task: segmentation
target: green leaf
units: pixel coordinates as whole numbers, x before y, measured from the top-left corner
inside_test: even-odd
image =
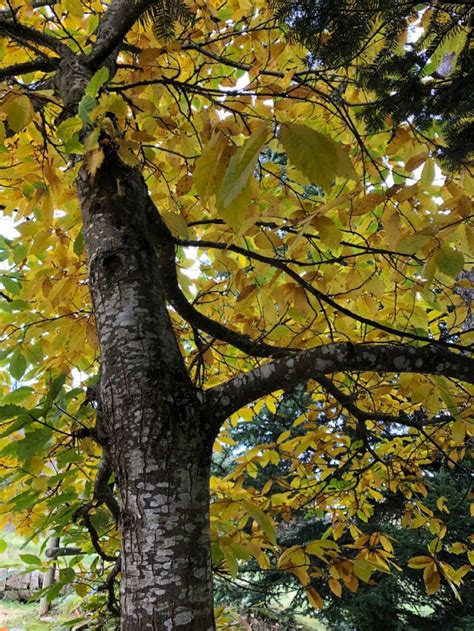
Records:
[[[18,295],[21,291],[21,287],[20,283],[12,279],[5,276],[6,277],[3,277],[1,281],[3,285],[10,293],[14,295]]]
[[[436,265],[441,272],[455,279],[464,268],[464,258],[462,253],[448,246],[444,246],[436,253],[435,257]]]
[[[0,554],[2,554],[8,547],[8,545],[6,541],[2,539],[0,539]]]
[[[75,154],[82,155],[84,152],[84,147],[79,138],[78,134],[76,132],[64,145],[64,151],[70,154]]]
[[[20,414],[27,414],[28,410],[18,405],[14,404],[9,404],[5,405],[0,405],[0,420],[2,420],[16,417]]]
[[[309,127],[298,124],[286,123],[281,126],[279,137],[291,163],[304,174],[312,184],[316,184],[327,190],[331,185],[336,176],[346,177],[352,179],[356,178],[355,172],[349,159],[342,147],[326,136]]]
[[[397,250],[402,253],[409,254],[415,254],[420,251],[423,247],[431,241],[432,237],[429,235],[419,233],[421,234],[413,234],[400,240],[397,246]]]
[[[83,253],[84,249],[84,233],[82,227],[78,235],[74,241],[73,248],[74,253],[78,256],[79,256]]]
[[[361,559],[357,559],[353,561],[354,574],[361,580],[366,583],[370,580],[372,574],[377,568],[371,563]]]
[[[450,390],[451,390],[449,382],[443,377],[437,376],[439,377],[433,377],[433,380],[438,384],[441,396],[448,410],[453,416],[457,416],[459,413],[459,409],[452,399]]]
[[[45,415],[61,391],[66,379],[66,375],[62,372],[59,376],[52,380],[50,384],[49,390],[42,405],[42,415]]]
[[[81,130],[83,126],[83,121],[78,116],[74,116],[69,118],[65,120],[58,126],[57,131],[57,135],[59,139],[65,143],[71,139],[75,133]]]
[[[231,158],[228,165],[223,178],[217,198],[217,206],[221,209],[227,209],[232,203],[246,187],[255,169],[260,152],[264,145],[268,135],[268,124],[262,123],[235,153]]]
[[[234,555],[233,551],[230,546],[221,546],[221,549],[226,562],[228,570],[231,576],[235,579],[238,573],[238,565],[236,557]]]
[[[43,350],[41,344],[37,343],[38,344],[31,344],[26,348],[25,353],[28,361],[32,364],[39,363],[43,360],[44,356]]]
[[[79,104],[78,109],[78,113],[80,118],[84,124],[89,123],[89,116],[90,112],[94,109],[97,104],[97,102],[94,97],[87,94],[84,94]]]
[[[30,554],[22,554],[20,555],[19,555],[21,560],[29,565],[41,565],[42,563],[41,559],[38,556]]]
[[[85,95],[93,98],[96,97],[100,89],[106,82],[109,78],[109,72],[107,68],[103,66],[93,75],[88,84],[85,90]]]
[[[7,427],[4,431],[0,433],[0,438],[3,438],[12,434],[13,433],[22,429],[31,421],[31,417],[23,414],[15,421],[9,423]],[[23,411],[26,412],[26,410]]]
[[[26,386],[22,386],[13,390],[7,395],[3,397],[3,403],[2,407],[8,404],[18,404],[34,392],[33,388]]]
[[[244,501],[243,504],[247,512],[259,525],[269,541],[274,545],[276,545],[276,537],[275,528],[273,523],[271,519],[259,508],[253,504],[249,502]]]
[[[19,349],[16,349],[11,358],[9,366],[9,372],[12,377],[16,380],[20,379],[26,371],[27,366],[27,362],[25,358],[22,354]]]
[[[230,146],[226,137],[220,132],[214,134],[209,143],[205,146],[201,155],[196,161],[193,176],[194,184],[202,202],[204,203],[212,196],[217,194],[221,182],[224,175],[229,154]]]
[[[50,603],[56,599],[59,595],[64,586],[62,583],[58,582],[56,583],[55,583],[45,591],[46,597],[48,602]]]

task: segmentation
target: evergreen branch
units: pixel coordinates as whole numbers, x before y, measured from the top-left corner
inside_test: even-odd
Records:
[[[178,22],[185,26],[191,22],[192,14],[187,5],[181,0],[155,0],[150,8],[144,12],[140,18],[140,22],[144,27],[152,22],[154,35],[160,39],[170,39],[174,37],[175,33],[175,25]]]

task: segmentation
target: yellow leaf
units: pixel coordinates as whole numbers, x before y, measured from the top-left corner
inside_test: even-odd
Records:
[[[353,203],[351,213],[353,216],[364,215],[375,209],[381,202],[385,201],[385,196],[383,193],[375,192],[366,193],[362,198],[358,199]]]
[[[330,578],[328,582],[329,587],[332,592],[338,597],[341,597],[342,593],[342,588],[341,583],[337,580],[333,578]]]
[[[290,568],[289,567],[289,571],[297,577],[302,585],[304,586],[308,585],[311,581],[311,579],[307,570],[305,567],[300,567],[294,566]]]
[[[83,5],[82,0],[66,0],[66,7],[69,12],[75,17],[77,17],[81,18],[83,15]]]
[[[406,161],[405,166],[406,171],[412,172],[422,165],[425,160],[429,157],[427,152],[422,152],[411,157]]]
[[[380,542],[385,551],[392,553],[393,551],[393,547],[391,542],[388,536],[381,534],[380,537]]]
[[[48,478],[45,476],[41,476],[34,478],[32,482],[32,487],[40,491],[44,492],[47,490],[48,486]]]
[[[43,170],[46,180],[52,191],[54,195],[58,195],[62,189],[61,181],[56,172],[56,171],[49,160],[46,160],[43,165]]]
[[[102,149],[98,148],[91,151],[86,154],[87,167],[87,171],[89,174],[92,180],[94,180],[97,171],[103,163],[105,156]]]
[[[408,560],[408,566],[412,568],[419,569],[423,568],[433,563],[433,559],[431,557],[425,556],[415,556],[417,557],[413,557]]]
[[[268,123],[262,123],[232,156],[226,169],[219,190],[217,198],[217,206],[222,210],[228,208],[241,194],[247,186],[256,166],[258,158],[268,136]]]
[[[313,588],[307,588],[306,591],[306,595],[310,604],[315,608],[320,609],[324,608],[324,603],[319,593]]]
[[[463,444],[465,439],[466,429],[465,423],[461,420],[456,420],[453,424],[451,428],[451,435],[453,440],[455,444],[459,445]]]
[[[447,499],[446,497],[442,496],[440,497],[439,497],[436,503],[439,511],[449,513],[449,510],[446,505]]]
[[[466,552],[467,548],[465,543],[460,542],[456,542],[449,546],[448,551],[453,554],[462,554],[462,553]]]
[[[433,182],[435,175],[435,164],[432,158],[428,158],[425,163],[421,173],[420,182],[426,187],[430,186]]]
[[[290,437],[291,433],[291,431],[290,430],[286,430],[281,434],[280,435],[277,440],[277,444],[281,444],[282,443]]]
[[[81,597],[85,597],[89,591],[89,587],[85,584],[81,583],[82,584],[78,584],[74,585],[76,593]]]
[[[321,216],[323,217],[317,217],[312,221],[312,225],[316,228],[319,234],[321,241],[330,248],[336,248],[339,244],[342,238],[342,234],[339,229],[329,217]]]
[[[440,575],[437,570],[434,563],[426,567],[425,568],[423,577],[424,579],[426,590],[428,595],[432,595],[434,593],[439,589],[440,583]]]
[[[28,466],[28,470],[34,475],[36,476],[37,475],[42,471],[43,467],[43,459],[40,455],[36,455],[31,458],[31,459]]]
[[[8,125],[15,133],[21,130],[29,124],[33,118],[34,114],[34,110],[30,99],[25,95],[10,95],[3,107],[7,114]]]
[[[306,560],[306,556],[304,552],[300,546],[296,545],[289,548],[283,552],[279,558],[277,565],[278,569],[288,569],[294,566],[302,566],[307,564]]]
[[[319,539],[321,540],[316,540],[308,544],[305,549],[307,553],[319,556],[324,553],[325,550],[330,550],[339,551],[339,546],[336,542],[326,539]]]
[[[279,139],[288,155],[290,162],[313,184],[319,185],[327,191],[336,177],[340,176],[355,179],[356,177],[348,156],[342,148],[330,138],[307,126],[293,123],[285,123],[281,125]]]
[[[407,254],[415,254],[419,252],[423,247],[429,243],[432,239],[431,235],[421,234],[413,234],[403,238],[399,242],[397,248],[399,252]]]
[[[190,238],[187,224],[183,217],[179,214],[167,211],[162,213],[162,217],[165,223],[175,237],[176,236],[186,239]]]
[[[94,322],[89,319],[86,326],[86,337],[87,341],[94,349],[98,347],[98,338],[95,325]]]
[[[230,156],[230,146],[226,138],[221,132],[216,132],[204,149],[201,155],[196,161],[193,176],[194,183],[202,203],[206,203],[209,198],[217,194]]]

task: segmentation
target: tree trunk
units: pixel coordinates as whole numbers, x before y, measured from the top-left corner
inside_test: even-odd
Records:
[[[122,487],[122,497],[127,506],[122,518],[122,593],[121,602],[122,629],[129,631],[137,629],[180,629],[203,631],[214,629],[211,581],[210,554],[210,538],[208,518],[209,450],[194,432],[177,431],[167,439],[160,441],[159,447],[151,454],[138,450],[127,453],[128,480]]]
[[[140,629],[205,631],[214,628],[213,614],[208,513],[209,473],[212,444],[211,419],[203,419],[198,392],[189,379],[170,321],[164,297],[159,245],[153,242],[151,222],[157,213],[149,198],[145,182],[137,171],[126,166],[115,155],[108,155],[93,182],[84,169],[79,173],[78,184],[89,262],[89,280],[100,342],[101,366],[97,436],[107,445],[120,489],[122,545],[121,574],[121,628],[128,631]]]

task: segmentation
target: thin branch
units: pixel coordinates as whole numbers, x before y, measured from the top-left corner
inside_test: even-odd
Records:
[[[107,554],[101,547],[98,533],[90,518],[89,514],[92,507],[91,504],[85,504],[77,509],[72,516],[73,521],[81,519],[89,534],[90,539],[95,551],[104,561],[116,561],[116,557]]]
[[[252,340],[249,336],[232,330],[200,313],[186,298],[179,285],[176,269],[175,256],[175,239],[163,221],[151,199],[149,199],[148,215],[151,229],[151,234],[162,272],[161,276],[167,299],[180,316],[194,327],[201,330],[215,338],[226,342],[248,354],[255,357],[282,357],[292,352],[292,348],[273,346]]]
[[[355,418],[361,423],[365,424],[366,421],[377,421],[387,423],[394,423],[418,429],[430,425],[436,425],[450,422],[456,420],[450,415],[444,415],[425,420],[417,421],[407,416],[400,416],[383,413],[375,410],[370,412],[363,410],[355,405],[352,397],[346,394],[341,390],[329,379],[321,374],[314,378],[319,384]]]
[[[407,331],[397,329],[355,313],[354,311],[341,305],[332,298],[319,290],[312,285],[293,270],[284,262],[278,259],[262,255],[257,252],[252,251],[233,244],[223,244],[218,242],[203,240],[187,240],[177,239],[176,242],[181,245],[204,248],[211,248],[235,252],[236,253],[269,265],[281,270],[287,275],[294,280],[310,294],[314,296],[317,300],[327,304],[332,307],[337,311],[360,323],[399,337],[414,340],[431,344],[435,343],[441,346],[447,347],[463,351],[467,350],[466,347],[453,343],[448,343],[441,340],[436,340]]]

